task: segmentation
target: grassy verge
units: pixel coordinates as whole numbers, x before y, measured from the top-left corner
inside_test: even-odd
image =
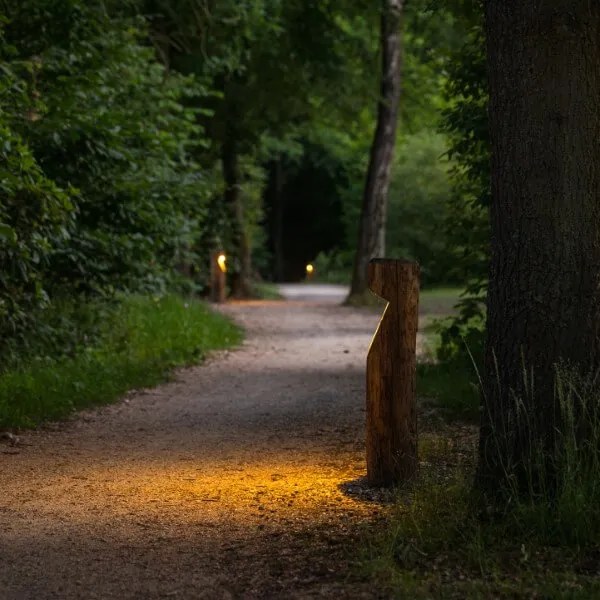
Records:
[[[440,318],[452,315],[455,311],[455,307],[460,298],[463,288],[455,287],[438,287],[434,288],[426,288],[421,290],[419,299],[420,307],[420,313],[428,318]]]
[[[564,411],[563,418],[574,420],[570,406],[581,405],[583,414],[592,414],[593,444],[577,444],[576,427],[566,426],[555,464],[561,474],[554,492],[544,495],[535,492],[532,497],[511,494],[501,512],[493,511],[472,492],[478,436],[477,425],[467,422],[476,418],[477,392],[469,383],[473,378],[473,369],[456,361],[452,364],[419,364],[419,392],[437,399],[438,410],[421,419],[419,447],[421,466],[419,479],[410,487],[400,489],[388,521],[366,534],[359,563],[364,577],[374,581],[388,597],[419,599],[514,598],[577,599],[600,598],[600,464],[597,453],[597,442],[600,438],[600,419],[585,403],[598,403],[592,387],[588,399],[584,394],[588,388],[575,379],[564,378],[562,391],[557,392]],[[539,475],[544,461],[531,451],[532,471]]]
[[[242,332],[224,317],[211,311],[203,303],[174,296],[160,298],[135,297],[126,299],[115,312],[110,312],[99,342],[95,346],[83,348],[72,357],[56,360],[36,361],[0,375],[0,428],[18,428],[33,427],[44,421],[62,418],[77,409],[112,402],[128,390],[153,385],[165,380],[172,368],[198,362],[211,350],[228,347],[240,341]]]
[[[439,320],[452,315],[461,292],[460,288],[445,287],[421,290],[420,299],[420,332],[423,337],[423,354],[421,362],[417,366],[417,393],[419,397],[433,400],[447,418],[460,421],[475,422],[479,420],[479,396],[476,370],[469,358],[464,356],[445,363],[436,361],[437,350],[440,344],[440,337],[437,324]]]
[[[600,598],[600,520],[598,497],[600,466],[593,446],[590,460],[585,448],[566,443],[560,467],[564,473],[557,495],[532,501],[512,496],[503,513],[490,515],[472,491],[478,434],[479,398],[475,368],[469,358],[456,356],[446,363],[435,361],[440,339],[434,320],[448,315],[457,297],[451,289],[424,290],[421,295],[421,332],[424,336],[425,358],[418,366],[417,390],[420,397],[429,399],[427,417],[421,418],[419,449],[421,468],[419,479],[409,488],[399,490],[388,521],[365,534],[359,563],[361,572],[389,597],[412,599],[516,598],[573,599]],[[581,385],[575,393],[581,404],[582,390]],[[598,434],[593,440],[600,440],[600,426],[595,425]]]
[[[441,432],[429,431],[422,437],[421,448],[422,471],[419,482],[412,489],[401,491],[386,527],[372,532],[365,538],[361,563],[363,576],[371,578],[392,597],[418,599],[510,598],[583,599],[600,597],[600,545],[597,540],[584,545],[557,543],[524,522],[509,518],[496,521],[482,519],[470,491],[476,429],[455,428]]]
[[[476,423],[479,419],[480,413],[480,401],[475,370],[473,366],[458,360],[451,363],[423,363],[417,365],[417,395],[422,398],[434,400],[436,405],[447,419]]]

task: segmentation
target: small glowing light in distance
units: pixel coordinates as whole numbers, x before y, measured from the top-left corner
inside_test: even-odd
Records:
[[[225,254],[220,254],[217,259],[217,262],[219,267],[222,272],[226,272],[226,258]]]
[[[314,269],[313,265],[311,264],[307,264],[306,267],[306,271],[309,275],[313,273]]]

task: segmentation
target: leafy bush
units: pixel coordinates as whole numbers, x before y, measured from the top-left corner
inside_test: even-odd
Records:
[[[109,293],[121,289],[155,288],[163,283],[159,279],[178,262],[190,258],[184,256],[198,230],[206,200],[206,190],[201,170],[192,162],[191,155],[202,142],[194,111],[183,106],[189,97],[204,92],[191,79],[165,73],[164,68],[156,62],[152,49],[143,45],[143,23],[110,18],[101,2],[75,2],[70,0],[18,3],[6,29],[7,38],[20,56],[35,56],[34,69],[23,75],[39,98],[39,117],[25,124],[23,133],[47,176],[60,185],[77,187],[77,225],[68,243],[55,254],[53,262],[54,280],[79,292]]]
[[[447,214],[446,229],[454,267],[453,275],[457,280],[468,282],[459,306],[459,314],[448,325],[443,335],[442,355],[445,359],[457,352],[463,352],[465,345],[460,338],[467,336],[469,346],[480,347],[483,343],[483,325],[485,321],[484,301],[487,288],[489,249],[489,226],[488,209],[490,201],[489,138],[487,115],[487,93],[484,42],[480,10],[471,17],[472,26],[464,45],[454,56],[450,66],[447,90],[450,106],[444,113],[443,128],[449,138],[449,156],[453,163],[452,175],[453,191]]]
[[[349,285],[351,279],[352,265],[355,253],[350,250],[335,250],[328,252],[323,252],[319,253],[313,262],[314,272],[314,278],[316,281],[337,284]]]
[[[53,250],[68,241],[74,218],[73,190],[69,187],[62,189],[45,175],[30,148],[15,129],[24,120],[35,118],[36,100],[28,96],[26,82],[14,72],[14,67],[24,71],[33,69],[32,61],[12,61],[8,58],[13,51],[0,37],[0,69],[2,73],[0,80],[0,135],[2,139],[0,146],[0,337],[3,341],[0,356],[14,354],[14,342],[25,339],[23,332],[32,322],[32,314],[47,305],[46,274]]]
[[[120,291],[163,291],[176,280],[180,266],[196,264],[196,272],[204,269],[193,249],[205,231],[210,179],[193,159],[206,144],[198,119],[199,107],[207,92],[195,79],[166,72],[148,43],[144,21],[120,16],[101,0],[7,0],[2,4],[0,52],[0,66],[4,75],[0,84],[0,132],[4,138],[0,153],[0,337],[0,364],[8,365],[34,351],[39,333],[65,342],[66,354],[82,338],[95,332],[75,310],[56,317],[65,297],[81,297],[83,303],[94,297],[110,298]]]

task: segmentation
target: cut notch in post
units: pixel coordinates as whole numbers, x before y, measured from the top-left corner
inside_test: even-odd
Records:
[[[372,259],[368,267],[368,278],[369,288],[388,303],[371,344],[367,359],[366,453],[367,457],[367,479],[371,485],[391,486],[413,478],[417,471],[416,370],[416,338],[418,326],[418,308],[420,273],[419,265],[415,262],[390,259]]]

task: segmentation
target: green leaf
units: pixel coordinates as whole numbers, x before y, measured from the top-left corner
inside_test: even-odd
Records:
[[[16,243],[17,239],[17,235],[13,228],[6,224],[0,222],[0,239],[12,244]]]

